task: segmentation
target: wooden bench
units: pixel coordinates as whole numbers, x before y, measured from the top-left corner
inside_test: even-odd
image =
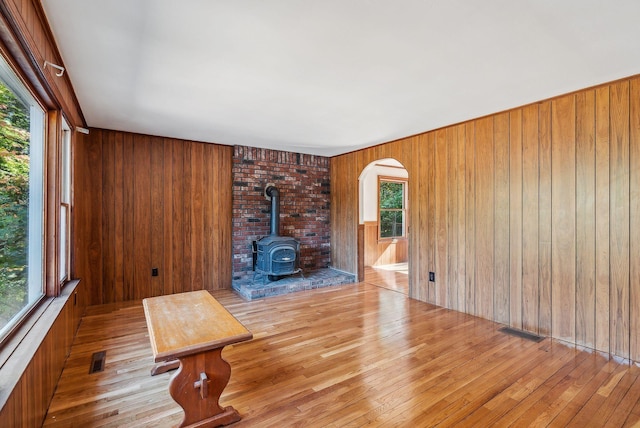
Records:
[[[222,358],[221,353],[224,346],[252,339],[252,334],[238,321],[208,292],[204,290],[149,298],[143,300],[144,310],[155,362],[169,362],[179,360],[179,367],[170,380],[169,391],[174,400],[184,409],[185,415],[180,427],[210,427],[230,424],[241,420],[238,412],[231,406],[223,408],[219,406],[219,397],[229,381],[231,369],[229,364]]]

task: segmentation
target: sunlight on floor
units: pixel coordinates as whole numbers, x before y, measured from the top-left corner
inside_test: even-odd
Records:
[[[394,264],[382,265],[372,266],[372,268],[382,270],[389,271],[393,271],[399,273],[408,274],[408,263],[406,262],[404,263],[398,263]]]

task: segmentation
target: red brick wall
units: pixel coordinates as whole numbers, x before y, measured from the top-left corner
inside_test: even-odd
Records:
[[[328,267],[330,263],[330,226],[329,219],[330,211],[329,158],[303,154],[240,146],[234,146],[233,167],[233,279],[237,280],[253,274],[253,242],[269,234],[270,224],[270,201],[264,197],[265,184],[272,183],[280,190],[280,235],[294,237],[300,242],[300,266],[306,271]]]

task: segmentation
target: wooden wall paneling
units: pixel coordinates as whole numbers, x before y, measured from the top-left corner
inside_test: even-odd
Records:
[[[458,156],[458,127],[448,127],[446,131],[447,169],[447,176],[448,180],[447,187],[447,257],[446,261],[447,265],[447,283],[445,286],[447,293],[447,302],[446,307],[453,309],[458,310],[458,290],[459,286],[458,275],[458,206]]]
[[[466,197],[465,193],[466,187],[466,126],[462,124],[457,126],[457,140],[455,143],[457,147],[457,184],[454,188],[457,192],[456,200],[457,208],[457,214],[454,226],[457,230],[457,289],[458,293],[457,297],[457,309],[463,312],[466,311],[466,213]]]
[[[466,194],[465,207],[466,216],[465,221],[465,244],[466,264],[465,269],[466,277],[465,294],[466,292],[465,305],[467,313],[474,315],[478,313],[476,305],[476,196],[476,164],[475,127],[476,121],[466,123],[465,138],[465,192]]]
[[[429,190],[427,153],[429,148],[427,135],[423,134],[416,138],[413,148],[413,164],[417,166],[412,169],[410,178],[412,184],[409,188],[411,207],[410,205],[411,251],[410,255],[412,262],[410,280],[413,285],[411,297],[424,301],[428,301],[428,291],[429,287],[428,278],[429,231],[428,210],[429,205],[428,190]]]
[[[151,234],[150,239],[150,264],[149,268],[150,288],[150,296],[158,296],[164,294],[164,281],[166,274],[164,263],[164,253],[165,249],[164,240],[164,184],[163,180],[164,176],[164,139],[159,137],[151,137],[150,142],[151,167],[150,172],[150,204],[149,221],[151,224],[150,230]],[[158,276],[152,276],[151,274],[151,269],[158,269]]]
[[[358,205],[358,177],[363,167],[357,163],[357,154],[351,153],[340,157],[332,158],[331,163],[331,216],[332,228],[331,253],[333,267],[349,272],[356,272],[358,256],[356,245],[357,241]],[[349,183],[350,179],[354,179],[356,183]],[[336,208],[341,207],[339,212]]]
[[[428,200],[427,216],[428,228],[427,243],[428,241],[428,251],[426,261],[428,268],[428,272],[435,272],[436,268],[437,241],[436,216],[437,218],[436,205],[436,149],[435,132],[430,132],[428,136],[427,161],[427,177],[428,187],[426,196]],[[428,282],[428,302],[432,303],[436,303],[436,286],[434,282]]]
[[[221,193],[220,182],[218,175],[220,170],[212,168],[218,155],[218,147],[210,145],[204,145],[203,164],[203,170],[208,172],[203,178],[202,200],[204,227],[203,270],[205,289],[214,290],[219,288],[220,279],[218,275],[224,272],[224,267],[220,262],[220,258],[216,257],[217,253],[222,253],[215,246],[224,246],[225,244],[220,228],[220,218],[221,214],[220,205],[221,201],[214,203],[214,200],[220,198]],[[208,264],[208,260],[213,261]]]
[[[113,205],[116,209],[114,214],[114,248],[115,252],[114,257],[114,301],[119,302],[124,301],[124,275],[125,267],[124,248],[129,245],[125,237],[124,228],[126,212],[124,208],[124,144],[122,131],[113,133],[114,163],[114,186],[115,192]]]
[[[216,272],[213,273],[214,285],[217,289],[224,289],[231,288],[232,266],[231,228],[232,218],[232,211],[227,207],[231,207],[232,201],[232,191],[231,186],[227,185],[232,179],[232,159],[233,153],[231,147],[221,146],[214,146],[213,156],[208,167],[216,172],[214,189],[216,189],[215,198],[213,202],[216,208],[215,214],[215,218],[213,222],[215,228],[212,244],[214,251],[214,257],[218,262]],[[219,167],[216,169],[216,159],[221,159],[218,163]]]
[[[224,225],[221,223],[221,227],[224,232],[222,238],[226,243],[224,253],[220,255],[220,260],[227,259],[224,262],[224,269],[220,271],[225,272],[224,277],[224,282],[220,282],[220,286],[225,289],[231,289],[232,267],[232,224],[233,212],[231,208],[232,204],[232,188],[228,183],[232,183],[232,170],[233,148],[220,146],[221,152],[219,156],[224,160],[224,173],[220,178],[220,188],[222,189],[221,202],[221,207],[227,206],[230,208],[221,212],[221,219],[224,218]],[[356,206],[356,220],[357,218],[357,204]],[[357,194],[357,184],[356,186],[356,196]]]
[[[539,261],[538,250],[539,208],[538,194],[539,190],[539,160],[538,105],[533,105],[522,108],[522,198],[523,214],[522,245],[522,329],[536,333],[538,332],[539,308]]]
[[[411,264],[413,296],[441,305],[440,296],[446,292],[444,305],[473,314],[506,321],[513,326],[544,335],[549,335],[626,358],[637,358],[640,348],[638,332],[640,297],[635,288],[640,270],[637,254],[638,213],[638,157],[638,77],[579,92],[470,122],[447,129],[429,132],[411,138],[409,165],[419,187],[411,189]],[[359,158],[402,157],[396,150],[404,151],[402,141],[363,151]],[[429,271],[441,272],[442,260],[446,260],[447,289],[441,290],[426,281]],[[353,163],[348,156],[338,156],[331,161],[347,172]],[[488,211],[493,232],[484,236]],[[491,242],[491,263],[485,260],[487,242]],[[487,152],[485,133],[493,137],[491,149]],[[493,282],[485,279],[485,267],[490,268]],[[508,293],[508,316],[499,311],[506,310],[504,291]],[[459,144],[455,153],[450,144],[455,138]],[[492,297],[485,303],[487,283]],[[489,157],[493,168],[486,167],[485,157]],[[345,214],[340,210],[332,211],[332,216]],[[508,289],[503,287],[506,270]],[[487,132],[488,122],[493,122],[491,132]],[[487,188],[492,201],[487,206]],[[337,178],[343,171],[331,171]],[[334,227],[333,238],[340,239],[336,232]],[[446,249],[447,259],[440,258]],[[500,217],[507,210],[508,217]]]
[[[569,95],[552,101],[551,143],[552,153],[551,159],[552,165],[552,260],[552,331],[554,337],[573,343],[575,341],[576,317],[576,173],[576,119],[575,96]]]
[[[576,343],[591,348],[595,347],[595,274],[596,258],[595,247],[596,243],[595,234],[596,227],[595,206],[595,90],[582,92],[576,95],[576,245],[576,294],[575,298],[576,306]]]
[[[494,186],[494,259],[494,320],[504,324],[509,324],[510,318],[510,225],[510,194],[509,190],[510,174],[509,142],[510,130],[510,120],[509,113],[503,113],[494,117],[494,175],[495,179]]]
[[[522,304],[523,300],[522,285],[522,276],[523,262],[522,258],[523,236],[523,160],[522,137],[522,109],[517,109],[510,112],[509,147],[509,221],[510,228],[509,237],[509,259],[510,309],[510,316],[509,325],[514,328],[522,329]]]
[[[610,228],[610,166],[609,105],[609,85],[596,89],[596,170],[596,198],[595,202],[596,226],[595,232],[596,238],[596,281],[595,336],[595,345],[597,350],[610,353],[610,248],[609,244]]]
[[[552,292],[551,288],[552,266],[552,180],[551,174],[552,170],[551,159],[552,154],[551,141],[551,101],[545,101],[540,104],[539,111],[539,236],[539,299],[540,303],[539,310],[539,332],[543,335],[551,335],[552,311]]]
[[[0,420],[3,427],[38,427],[42,426],[49,404],[67,357],[80,319],[77,312],[72,295],[78,290],[76,285],[68,285],[68,292],[63,289],[61,297],[50,305],[49,310],[57,314],[44,314],[42,318],[47,318],[50,323],[47,328],[37,329],[32,330],[27,337],[31,339],[24,342],[24,348],[17,351],[22,358],[20,362],[14,363],[21,373],[16,385],[8,397],[6,403],[0,410]]]
[[[141,299],[145,297],[150,286],[151,272],[151,220],[150,216],[151,174],[151,147],[150,136],[141,136],[136,139],[133,152],[135,169],[134,180],[134,193],[133,198],[134,202],[133,233],[133,244],[134,250],[133,254],[134,272],[134,299]]]
[[[405,166],[409,174],[413,181],[413,185],[408,188],[408,200],[413,202],[413,209],[409,211],[409,227],[408,231],[409,245],[414,250],[409,254],[408,271],[408,297],[419,300],[419,277],[418,279],[419,271],[418,267],[419,261],[418,254],[420,250],[418,237],[419,235],[420,211],[419,202],[419,168],[418,164],[419,160],[419,143],[420,137],[416,136],[411,139],[410,152],[410,157],[411,161]],[[364,233],[364,227],[361,232]]]
[[[192,147],[194,143],[188,142],[183,145],[183,206],[184,210],[183,219],[184,220],[183,227],[184,232],[183,241],[183,258],[184,262],[183,269],[183,283],[182,288],[183,292],[196,290],[193,286],[193,266],[194,264],[193,255],[196,250],[193,247],[192,240],[192,236],[195,232],[193,226],[192,210],[193,205],[192,196],[193,191],[192,184],[193,180],[192,173],[193,168],[192,159]]]
[[[229,227],[232,221],[229,208],[231,204],[231,188],[227,184],[231,179],[231,160],[232,154],[227,146],[206,146],[208,153],[206,160],[206,167],[213,179],[207,192],[207,203],[211,208],[208,223],[212,226],[208,235],[208,246],[211,250],[212,256],[216,263],[211,263],[209,271],[210,283],[213,289],[230,288],[231,268],[232,263],[231,246],[231,231]]]
[[[135,229],[134,225],[135,213],[135,202],[134,197],[135,193],[134,180],[134,176],[139,170],[138,166],[135,164],[133,135],[129,133],[123,133],[122,137],[123,143],[123,166],[122,170],[123,176],[123,186],[122,190],[123,198],[123,237],[125,237],[122,250],[124,263],[123,276],[123,291],[122,296],[124,301],[135,299],[136,289],[134,256],[135,252],[134,244],[135,240]]]
[[[115,200],[115,194],[118,190],[115,187],[115,140],[113,132],[103,134],[101,141],[102,145],[102,162],[103,166],[102,171],[103,176],[102,183],[102,206],[103,250],[103,290],[102,301],[114,301],[115,289],[115,255],[116,251],[115,242],[115,220],[117,209],[114,204]]]
[[[102,189],[102,140],[100,131],[92,131],[92,138],[84,137],[79,139],[74,146],[73,165],[74,174],[73,211],[74,234],[73,253],[75,255],[73,276],[81,279],[86,284],[89,304],[97,304],[101,302],[102,296],[102,215],[102,192],[95,189]]]
[[[364,251],[365,259],[365,266],[372,266],[376,263],[377,255],[377,241],[378,229],[377,222],[373,221],[365,221],[363,225],[364,227],[364,234],[365,246]]]
[[[640,78],[635,78],[630,80],[630,139],[629,143],[630,149],[630,229],[629,239],[630,243],[629,249],[630,261],[630,358],[634,361],[640,361]]]
[[[448,244],[447,224],[448,180],[447,142],[445,130],[437,130],[434,135],[435,141],[435,209],[434,213],[435,221],[435,239],[434,244],[435,252],[435,304],[446,307],[447,303],[447,289],[449,284],[449,280],[447,274]]]
[[[163,250],[161,255],[162,259],[162,270],[160,274],[163,280],[163,287],[162,294],[174,294],[174,270],[176,266],[175,260],[174,225],[174,198],[181,198],[181,194],[174,195],[174,185],[173,181],[174,173],[174,160],[173,156],[174,144],[173,140],[168,138],[164,138],[162,149],[163,169],[157,173],[162,174],[162,199],[163,203],[162,210],[163,217],[162,228],[163,241],[162,246]]]
[[[495,233],[494,228],[494,148],[494,117],[488,117],[476,121],[475,143],[476,149],[476,163],[475,167],[476,187],[476,251],[475,255],[476,261],[476,304],[477,314],[484,318],[492,320],[494,316],[494,265],[495,261],[494,252]]]
[[[166,289],[167,294],[176,293],[186,291],[184,273],[184,267],[186,260],[184,256],[185,238],[185,191],[184,178],[185,174],[184,169],[185,144],[176,140],[171,140],[171,179],[165,182],[171,184],[171,189],[172,199],[169,219],[171,223],[170,229],[171,263],[171,286]]]
[[[615,355],[627,357],[629,353],[629,244],[629,227],[630,223],[629,208],[629,81],[623,81],[611,85],[610,100],[610,219],[611,223],[610,236],[610,310],[612,315],[611,320],[611,350]]]
[[[192,232],[191,236],[192,258],[191,274],[192,290],[203,289],[203,244],[204,230],[203,207],[203,148],[201,144],[190,144],[191,158],[190,170],[191,180],[191,212],[190,210]]]

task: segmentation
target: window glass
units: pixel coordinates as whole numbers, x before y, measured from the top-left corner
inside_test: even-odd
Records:
[[[21,318],[43,295],[43,227],[44,217],[43,206],[44,112],[7,64],[4,58],[0,57],[0,339],[4,338],[11,329]]]
[[[388,238],[405,237],[406,210],[405,212],[406,199],[405,197],[406,191],[406,182],[402,181],[394,181],[380,180],[379,191],[379,220],[380,238]]]

